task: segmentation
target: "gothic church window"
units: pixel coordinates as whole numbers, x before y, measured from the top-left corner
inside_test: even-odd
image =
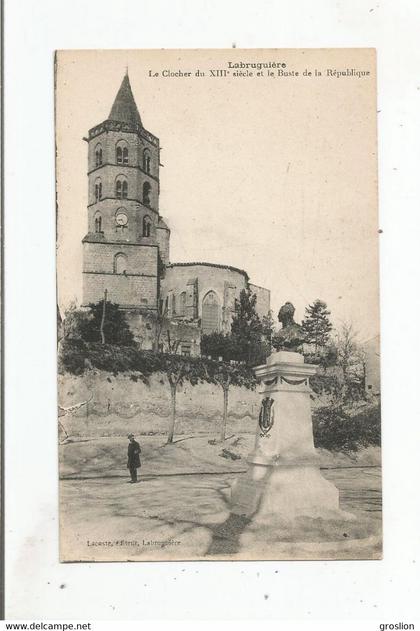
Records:
[[[152,223],[150,218],[147,214],[143,219],[143,236],[146,237],[150,237],[151,233],[151,225]]]
[[[117,274],[122,274],[126,273],[127,269],[127,256],[123,253],[117,253],[114,258],[114,273]]]
[[[101,233],[102,231],[102,217],[98,212],[95,216],[95,232],[97,233]]]
[[[148,149],[145,149],[143,153],[143,169],[146,173],[150,173],[151,167],[151,158],[150,153]]]
[[[172,294],[171,301],[171,314],[172,316],[176,315],[176,298],[175,294]]]
[[[219,302],[216,293],[213,291],[209,291],[206,295],[203,300],[202,307],[202,333],[206,335],[215,332],[219,332]]]
[[[184,316],[186,315],[186,292],[182,292],[180,295],[179,300],[179,315]]]
[[[96,180],[95,185],[95,201],[97,202],[101,200],[102,198],[102,183],[100,180]]]
[[[128,183],[126,179],[121,177],[117,177],[115,188],[115,194],[118,199],[127,199],[128,195]]]
[[[125,141],[120,141],[116,148],[116,160],[117,164],[128,164],[128,147],[124,145]]]
[[[151,186],[149,182],[144,182],[143,187],[143,204],[149,206],[150,206],[150,200]]]
[[[100,145],[97,145],[95,152],[95,166],[97,167],[102,165],[102,149]]]

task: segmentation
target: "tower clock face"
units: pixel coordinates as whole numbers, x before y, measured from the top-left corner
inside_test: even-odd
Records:
[[[128,221],[127,215],[123,213],[118,213],[116,216],[115,220],[117,225],[122,226],[126,225]]]

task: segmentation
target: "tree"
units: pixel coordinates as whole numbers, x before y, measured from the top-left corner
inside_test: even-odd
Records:
[[[222,420],[220,428],[219,441],[223,443],[226,438],[226,432],[228,413],[229,389],[231,385],[244,386],[251,389],[255,383],[255,378],[251,369],[243,365],[236,366],[222,362],[217,363],[213,362],[211,367],[212,371],[210,375],[207,367],[206,371],[209,381],[213,381],[221,387],[223,392],[223,411]]]
[[[183,358],[175,355],[165,355],[163,369],[166,374],[170,387],[171,397],[171,412],[170,423],[168,433],[167,444],[171,444],[173,441],[176,417],[176,398],[177,388],[179,384],[182,384],[183,378],[189,373],[189,362]]]
[[[225,362],[218,362],[200,357],[185,357],[177,355],[161,354],[159,358],[159,369],[165,373],[170,387],[171,397],[171,413],[168,433],[167,444],[171,444],[175,433],[176,415],[176,396],[178,387],[187,379],[193,386],[200,382],[207,382],[220,385],[223,391],[223,409],[222,422],[220,428],[220,441],[224,442],[225,438],[228,413],[228,405],[229,389],[231,385],[243,386],[249,389],[255,386],[255,377],[252,370],[247,365],[232,365]]]
[[[344,322],[338,332],[336,344],[337,354],[337,364],[341,370],[343,382],[342,389],[342,398],[347,399],[355,395],[360,395],[364,390],[364,375],[365,371],[364,362],[364,355],[357,342],[357,333],[354,329],[352,323]]]
[[[244,361],[250,366],[265,362],[267,354],[267,349],[264,345],[263,334],[264,329],[260,319],[256,311],[256,304],[257,296],[249,289],[241,290],[239,299],[235,304],[235,310],[231,325],[232,347],[232,358],[240,361]]]
[[[321,348],[326,346],[330,337],[330,333],[332,329],[332,325],[329,319],[330,313],[325,302],[318,299],[316,299],[313,304],[306,307],[306,313],[305,318],[302,323],[302,327],[305,335],[305,339],[306,343],[315,345],[315,353]]]
[[[124,313],[120,309],[118,304],[102,300],[97,303],[89,305],[89,312],[87,318],[81,318],[78,324],[80,335],[83,340],[87,342],[100,342],[110,344],[117,346],[134,346],[135,344],[133,335],[126,320]]]
[[[217,375],[216,380],[222,388],[223,392],[223,412],[221,428],[220,435],[220,442],[224,442],[226,438],[226,432],[228,412],[229,389],[231,382],[231,376],[228,371],[222,371]]]
[[[154,321],[155,336],[154,340],[153,347],[154,352],[159,352],[160,348],[160,341],[162,333],[164,326],[168,321],[168,301],[159,300],[156,314],[152,313],[151,315]]]
[[[304,351],[305,362],[308,363],[318,364],[326,372],[328,368],[332,367],[337,366],[338,356],[337,346],[333,340],[330,340],[325,347],[320,350],[323,352],[312,352],[311,348],[309,351]]]
[[[274,333],[274,321],[271,309],[268,313],[261,318],[262,334],[265,339],[265,341],[271,345],[271,341]]]
[[[76,302],[72,302],[66,310],[64,314],[64,319],[59,318],[58,322],[60,330],[59,335],[59,342],[67,340],[82,340],[82,333],[87,321],[91,317],[88,311],[78,308]]]

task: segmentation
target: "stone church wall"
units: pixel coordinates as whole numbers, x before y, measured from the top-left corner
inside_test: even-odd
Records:
[[[170,308],[172,303],[171,296],[175,293],[177,305],[181,293],[188,290],[187,283],[193,279],[198,279],[198,317],[202,318],[202,307],[203,299],[209,291],[214,291],[218,297],[220,312],[220,330],[229,331],[231,319],[234,309],[235,299],[239,298],[240,292],[247,287],[247,277],[245,273],[226,266],[218,266],[207,264],[176,264],[167,268],[165,278],[162,283],[162,296],[165,300],[168,295]],[[266,315],[270,309],[270,294],[268,290],[255,285],[249,284],[250,289],[257,295],[257,313],[261,316]],[[172,318],[174,314],[170,311]]]
[[[159,225],[158,222],[156,229],[156,237],[159,248],[160,255],[163,263],[166,265],[169,263],[170,257],[170,230]]]
[[[191,264],[185,265],[181,265],[168,266],[162,285],[162,295],[165,300],[167,296],[175,294],[177,301],[182,292],[187,290],[187,283],[192,279],[198,278],[198,317],[201,318],[202,314],[202,303],[205,296],[209,291],[214,291],[218,298],[220,313],[220,324],[222,328],[223,314],[223,308],[226,306],[233,310],[234,298],[239,297],[240,291],[246,287],[247,279],[245,274],[230,268],[224,267],[219,267],[208,265]],[[225,305],[225,300],[226,282],[232,289],[229,304]]]
[[[105,289],[108,291],[107,296],[109,301],[119,304],[122,307],[137,307],[141,306],[155,309],[157,301],[156,282],[155,278],[136,276],[126,276],[123,283],[120,275],[102,274],[89,274],[85,273],[83,276],[83,286],[84,304],[95,303],[103,299]]]
[[[256,307],[257,314],[261,317],[267,315],[270,310],[270,291],[257,285],[249,284],[250,290],[257,296]]]
[[[157,247],[142,247],[123,244],[113,244],[105,243],[97,244],[84,242],[83,294],[84,298],[84,304],[95,303],[103,299],[104,289],[108,289],[108,299],[123,306],[148,306],[156,309],[157,299]],[[120,252],[127,256],[127,275],[113,273],[114,255]]]
[[[122,243],[101,243],[99,244],[87,242],[83,244],[84,250],[84,259],[83,272],[88,272],[93,271],[98,272],[113,273],[114,257],[116,253],[124,253],[127,257],[127,274],[140,274],[157,277],[157,246],[144,246]]]

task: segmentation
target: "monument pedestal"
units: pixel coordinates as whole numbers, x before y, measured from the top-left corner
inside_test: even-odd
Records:
[[[254,449],[248,458],[249,468],[246,474],[236,480],[232,488],[232,498],[231,513],[251,518],[259,523],[288,522],[300,517],[346,520],[353,517],[339,509],[339,493],[336,487],[322,476],[314,446],[311,415],[309,377],[315,374],[317,366],[304,363],[303,355],[292,352],[281,351],[271,355],[266,364],[255,369],[256,376],[261,380],[262,401]]]

